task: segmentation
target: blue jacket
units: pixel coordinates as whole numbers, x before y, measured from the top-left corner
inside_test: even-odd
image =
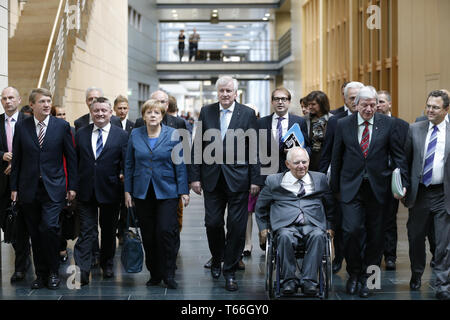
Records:
[[[177,198],[183,194],[189,194],[187,172],[186,166],[183,161],[181,164],[174,164],[171,157],[172,151],[177,144],[180,143],[180,139],[175,129],[162,125],[161,132],[154,149],[151,149],[148,138],[146,126],[135,128],[132,132],[129,139],[125,164],[125,180],[124,184],[125,192],[129,192],[134,198],[145,199],[151,182],[157,199],[166,199]],[[171,140],[173,134],[175,142]],[[182,151],[179,155],[182,156]]]

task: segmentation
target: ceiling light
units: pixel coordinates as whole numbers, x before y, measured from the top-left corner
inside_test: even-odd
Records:
[[[268,19],[269,18],[265,17],[261,20],[268,21]]]
[[[172,10],[172,13],[176,13],[176,10]]]
[[[233,25],[232,25],[226,25],[226,28],[231,29],[233,29],[237,27]]]
[[[224,49],[227,49],[229,47],[226,45],[222,45],[223,50]]]
[[[218,16],[217,13],[213,13],[212,15],[213,17],[217,17]]]
[[[219,10],[216,9],[212,10],[213,13],[217,13],[218,11]]]
[[[230,33],[225,33],[226,38],[227,37],[231,37],[233,35]]]
[[[265,16],[268,17],[270,16],[270,13],[266,13]]]

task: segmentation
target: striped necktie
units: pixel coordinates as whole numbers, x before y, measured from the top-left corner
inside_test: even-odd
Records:
[[[227,128],[226,114],[231,111],[227,109],[223,109],[222,112],[222,114],[220,120],[220,127],[222,139],[223,140],[226,134]]]
[[[361,149],[365,158],[367,157],[369,145],[370,134],[369,127],[369,123],[368,121],[364,121],[364,123],[365,127],[363,132],[362,137],[360,144]]]
[[[98,131],[98,136],[96,146],[96,159],[98,158],[101,153],[103,149],[102,131],[102,129],[100,128],[96,131]]]
[[[279,144],[281,147],[282,143],[282,127],[281,122],[286,118],[282,117],[278,117],[278,121],[277,126],[278,138]]]
[[[45,134],[44,130],[45,126],[45,124],[44,122],[40,122],[38,123],[39,129],[38,140],[40,148],[42,148],[44,138]]]
[[[428,187],[431,184],[432,180],[432,176],[434,157],[436,148],[438,127],[435,125],[431,134],[428,145],[424,164],[423,174],[422,181],[424,185]]]

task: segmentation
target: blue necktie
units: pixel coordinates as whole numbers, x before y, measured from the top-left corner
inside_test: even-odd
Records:
[[[278,138],[279,144],[281,147],[282,143],[282,128],[281,121],[284,120],[284,117],[278,117],[278,121],[277,126]]]
[[[428,187],[431,183],[432,179],[433,164],[437,141],[437,133],[438,129],[436,125],[433,127],[433,131],[431,134],[428,145],[424,165],[422,181],[424,185]]]
[[[222,140],[224,139],[227,129],[227,127],[226,114],[231,111],[227,109],[223,109],[222,112],[222,114],[220,120],[220,125]]]
[[[96,159],[98,158],[101,153],[103,149],[102,131],[102,130],[100,127],[98,130],[98,137],[96,145]]]

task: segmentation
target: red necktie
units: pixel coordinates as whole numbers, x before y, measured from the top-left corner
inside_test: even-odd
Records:
[[[363,132],[362,137],[360,144],[361,149],[365,158],[367,157],[369,144],[370,135],[369,126],[368,128],[369,124],[366,120],[364,123],[365,127]]]

